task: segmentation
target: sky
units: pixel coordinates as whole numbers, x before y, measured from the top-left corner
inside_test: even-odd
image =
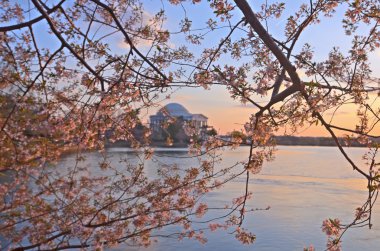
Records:
[[[244,105],[237,101],[232,100],[226,90],[221,87],[212,87],[211,90],[195,89],[191,90],[187,89],[181,89],[177,91],[168,99],[161,102],[162,106],[163,106],[169,103],[179,103],[189,110],[190,113],[201,113],[208,117],[208,124],[212,126],[221,134],[226,134],[234,130],[242,130],[245,123],[249,121],[249,117],[257,112],[257,109],[251,105]],[[351,129],[355,129],[357,108],[353,105],[345,105],[335,113],[332,121],[334,125],[344,126]],[[331,136],[320,124],[300,128],[298,132],[294,135],[299,136]],[[149,116],[155,114],[161,107],[161,106],[150,109],[147,113],[142,113],[144,121],[148,122]],[[333,110],[325,112],[325,117],[329,122],[334,111]],[[380,104],[377,94],[370,96],[370,99]],[[380,126],[376,126],[373,133],[380,134]],[[338,136],[342,136],[347,133],[337,131]],[[281,134],[285,133],[284,129],[276,133]]]
[[[219,133],[224,134],[236,130],[241,130],[244,123],[248,121],[250,116],[258,111],[253,106],[242,104],[238,101],[232,99],[226,89],[220,86],[212,86],[209,91],[202,88],[172,88],[161,97],[171,94],[169,100],[165,99],[161,102],[161,106],[174,102],[182,104],[192,113],[201,113],[209,118],[209,122]],[[295,50],[296,52],[306,42],[310,43],[315,52],[315,60],[324,60],[333,46],[338,46],[344,51],[349,50],[350,40],[343,32],[341,20],[344,13],[342,9],[338,9],[336,18],[323,18],[320,24],[309,27],[303,34]],[[186,16],[193,21],[193,28],[200,28],[205,27],[205,23],[210,16],[214,16],[207,0],[196,6],[186,2],[183,7],[170,5],[167,1],[145,0],[145,16],[147,20],[161,9],[165,9],[168,18],[163,27],[172,30],[178,30],[180,20]],[[293,14],[294,10],[302,3],[309,3],[309,0],[287,0],[284,16],[269,23],[269,33],[277,38],[283,36],[283,30],[287,17]],[[356,108],[350,105],[335,113],[334,121],[340,125],[354,129]],[[46,24],[38,24],[33,27],[40,35],[37,39],[39,43],[47,47],[58,46],[58,41],[47,34]],[[201,47],[215,47],[219,42],[228,33],[230,29],[220,29],[206,37],[202,43]],[[128,48],[120,35],[108,37],[111,50],[117,53],[127,52]],[[313,126],[309,128],[301,128],[298,135],[305,136],[328,136],[328,132],[320,126]],[[380,49],[369,55],[374,77],[380,77]],[[184,43],[183,38],[172,35],[170,43],[174,48]],[[142,114],[142,120],[148,123],[149,116],[155,113],[161,107],[155,107]],[[256,1],[250,0],[249,2],[254,10],[258,10],[260,5],[266,1]],[[268,98],[255,97],[255,101],[262,104],[268,101]],[[380,104],[376,94],[370,97],[379,108]],[[242,14],[238,10],[233,21],[241,20]],[[199,47],[190,45],[190,47],[195,54],[200,51]],[[148,48],[149,44],[143,44],[138,48],[143,51]],[[299,72],[301,79],[308,80],[303,72]],[[376,133],[380,135],[380,126],[377,126]],[[368,27],[359,27],[363,30],[368,30]],[[22,0],[25,5],[29,2]],[[267,0],[271,3],[276,1]],[[327,117],[331,111],[326,113]]]
[[[212,125],[219,133],[224,134],[236,130],[241,130],[243,124],[249,120],[249,117],[257,111],[253,106],[248,105],[244,105],[237,101],[230,98],[228,91],[222,87],[214,86],[207,90],[200,88],[174,89],[170,99],[162,102],[162,105],[173,102],[181,103],[192,113],[201,113],[209,118],[209,125]],[[350,39],[344,33],[341,22],[344,13],[342,8],[337,10],[337,18],[323,18],[318,25],[313,25],[306,30],[301,37],[298,44],[301,46],[306,42],[310,43],[315,51],[315,56],[316,60],[321,60],[325,59],[330,51],[334,46],[338,46],[344,51],[348,51],[350,47]],[[337,125],[355,129],[357,108],[353,105],[347,105],[340,109],[335,113],[332,121]],[[309,1],[295,1],[285,1],[287,9],[285,11],[283,17],[271,24],[269,32],[276,37],[281,37],[283,34],[283,26],[288,16],[292,14],[297,6],[301,3],[309,3]],[[321,125],[301,128],[297,134],[300,136],[329,136],[329,134]],[[370,61],[373,72],[373,76],[380,77],[380,49],[378,49],[370,55]],[[186,16],[191,17],[209,16],[208,7],[191,8],[187,8]],[[165,5],[165,9],[170,17],[180,18],[182,10]],[[220,38],[213,37],[205,41],[206,45],[217,45]],[[194,18],[193,28],[202,27],[201,18]],[[376,93],[369,97],[379,107],[380,103]],[[251,1],[250,3],[254,10],[264,1]],[[144,119],[148,120],[148,116],[156,112],[159,108],[150,110],[145,116]],[[257,97],[258,103],[264,103],[268,101],[264,98]],[[327,111],[324,116],[329,119],[334,111]],[[176,21],[168,20],[168,27],[175,25]],[[303,72],[299,72],[300,77],[305,80],[308,80]],[[374,133],[380,134],[380,126],[377,126]],[[229,30],[218,32],[221,37]],[[337,134],[341,136],[346,133],[337,131]],[[368,30],[368,27],[359,27],[364,31]],[[285,131],[281,130],[277,133],[281,134]],[[271,3],[275,1],[267,1]]]

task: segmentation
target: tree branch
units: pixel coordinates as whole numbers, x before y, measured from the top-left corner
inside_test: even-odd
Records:
[[[14,25],[0,27],[0,32],[4,32],[16,30],[28,27],[45,19],[45,16],[43,15],[40,16],[27,22],[22,23]],[[62,6],[62,4],[67,0],[61,0],[57,5],[50,9],[46,12],[48,15],[54,12]]]

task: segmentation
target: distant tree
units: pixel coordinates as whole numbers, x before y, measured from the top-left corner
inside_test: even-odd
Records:
[[[231,132],[230,135],[231,136],[233,141],[242,143],[246,143],[247,137],[242,131],[239,131],[235,130]]]
[[[212,128],[208,130],[207,133],[208,136],[214,136],[218,135],[217,130],[216,132],[215,128]]]
[[[378,145],[371,142],[371,138],[379,136],[375,130],[380,120],[379,102],[373,102],[372,95],[379,91],[368,57],[380,46],[380,2],[376,0],[318,0],[277,2],[251,1],[255,9],[245,0],[170,0],[166,1],[122,0],[32,0],[28,1],[4,0],[0,2],[0,164],[0,175],[8,177],[0,183],[0,235],[12,243],[5,248],[15,250],[99,249],[125,242],[148,246],[155,230],[174,224],[183,227],[176,236],[204,240],[202,229],[192,229],[193,217],[201,217],[211,209],[197,200],[235,177],[246,175],[246,186],[241,197],[225,208],[225,223],[204,221],[204,227],[212,230],[229,227],[241,243],[253,243],[255,236],[243,229],[244,218],[251,209],[245,207],[250,194],[248,184],[250,174],[259,172],[264,161],[273,159],[274,145],[271,136],[282,128],[293,133],[304,127],[319,124],[329,133],[347,162],[368,181],[368,199],[357,210],[352,223],[343,225],[337,218],[323,221],[323,230],[329,236],[328,249],[339,250],[342,235],[351,226],[372,225],[372,208],[378,194],[380,176],[377,156]],[[225,86],[233,98],[252,105],[256,109],[246,124],[244,133],[250,141],[250,152],[246,159],[222,170],[217,169],[217,150],[226,144],[217,137],[210,137],[208,142],[190,145],[191,154],[203,157],[200,166],[183,170],[168,164],[155,180],[144,173],[144,160],[153,157],[153,151],[134,138],[133,129],[142,121],[135,111],[156,106],[162,95],[170,94],[172,88],[198,87],[208,89],[213,85]],[[320,44],[315,45],[304,35],[305,31],[318,30],[320,21],[329,18],[332,23],[342,20],[342,29],[347,35],[347,49],[338,48],[344,41],[337,39],[327,56],[317,55]],[[128,140],[137,149],[143,149],[140,163],[125,163],[125,172],[120,172],[109,163],[104,149],[106,132],[112,128],[112,140]],[[50,164],[58,162],[63,153],[75,150],[77,164],[84,161],[84,150],[99,150],[104,159],[90,167],[67,166],[64,174],[55,173]],[[347,142],[354,138],[368,146],[364,166],[352,160],[337,138],[337,132],[346,134]],[[357,126],[351,128],[343,127],[330,116],[346,105],[356,111]],[[101,177],[88,177],[86,168],[99,168],[108,175]],[[196,133],[190,128],[186,128],[187,135]]]

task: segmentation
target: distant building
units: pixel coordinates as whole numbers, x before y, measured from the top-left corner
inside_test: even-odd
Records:
[[[202,138],[206,135],[208,126],[207,122],[208,118],[202,114],[193,114],[188,111],[185,107],[180,104],[176,103],[169,103],[158,111],[155,115],[150,116],[150,127],[152,131],[153,135],[161,135],[163,131],[163,124],[167,122],[172,120],[181,121],[181,124],[186,123],[195,129],[196,134]]]

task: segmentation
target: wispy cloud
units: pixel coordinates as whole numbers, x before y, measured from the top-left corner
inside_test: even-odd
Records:
[[[154,41],[142,39],[138,39],[137,42],[135,39],[135,47],[139,49],[143,49],[150,48],[152,46],[153,42]],[[124,40],[120,40],[117,44],[118,47],[124,49],[129,49],[130,47],[130,45],[126,42]]]
[[[325,114],[328,115],[330,116],[333,115],[346,115],[350,114],[350,112],[344,111],[336,111],[338,112],[333,113],[335,112],[329,112]]]
[[[378,57],[380,57],[380,48],[379,48],[375,50],[375,55]]]
[[[251,109],[255,109],[257,108],[252,105],[238,104],[236,105],[234,105],[234,107],[239,108],[248,109],[253,110]]]
[[[147,26],[151,29],[158,31],[161,31],[163,26],[161,22],[157,22],[155,19],[154,15],[153,15],[147,11],[142,12],[141,21],[141,27],[143,27]],[[152,47],[154,41],[150,39],[134,38],[134,46],[139,49],[144,50],[148,49]],[[124,49],[129,49],[130,47],[128,43],[123,39],[120,39],[117,44],[118,47]],[[176,47],[174,43],[169,42],[167,42],[167,46],[173,49]]]

